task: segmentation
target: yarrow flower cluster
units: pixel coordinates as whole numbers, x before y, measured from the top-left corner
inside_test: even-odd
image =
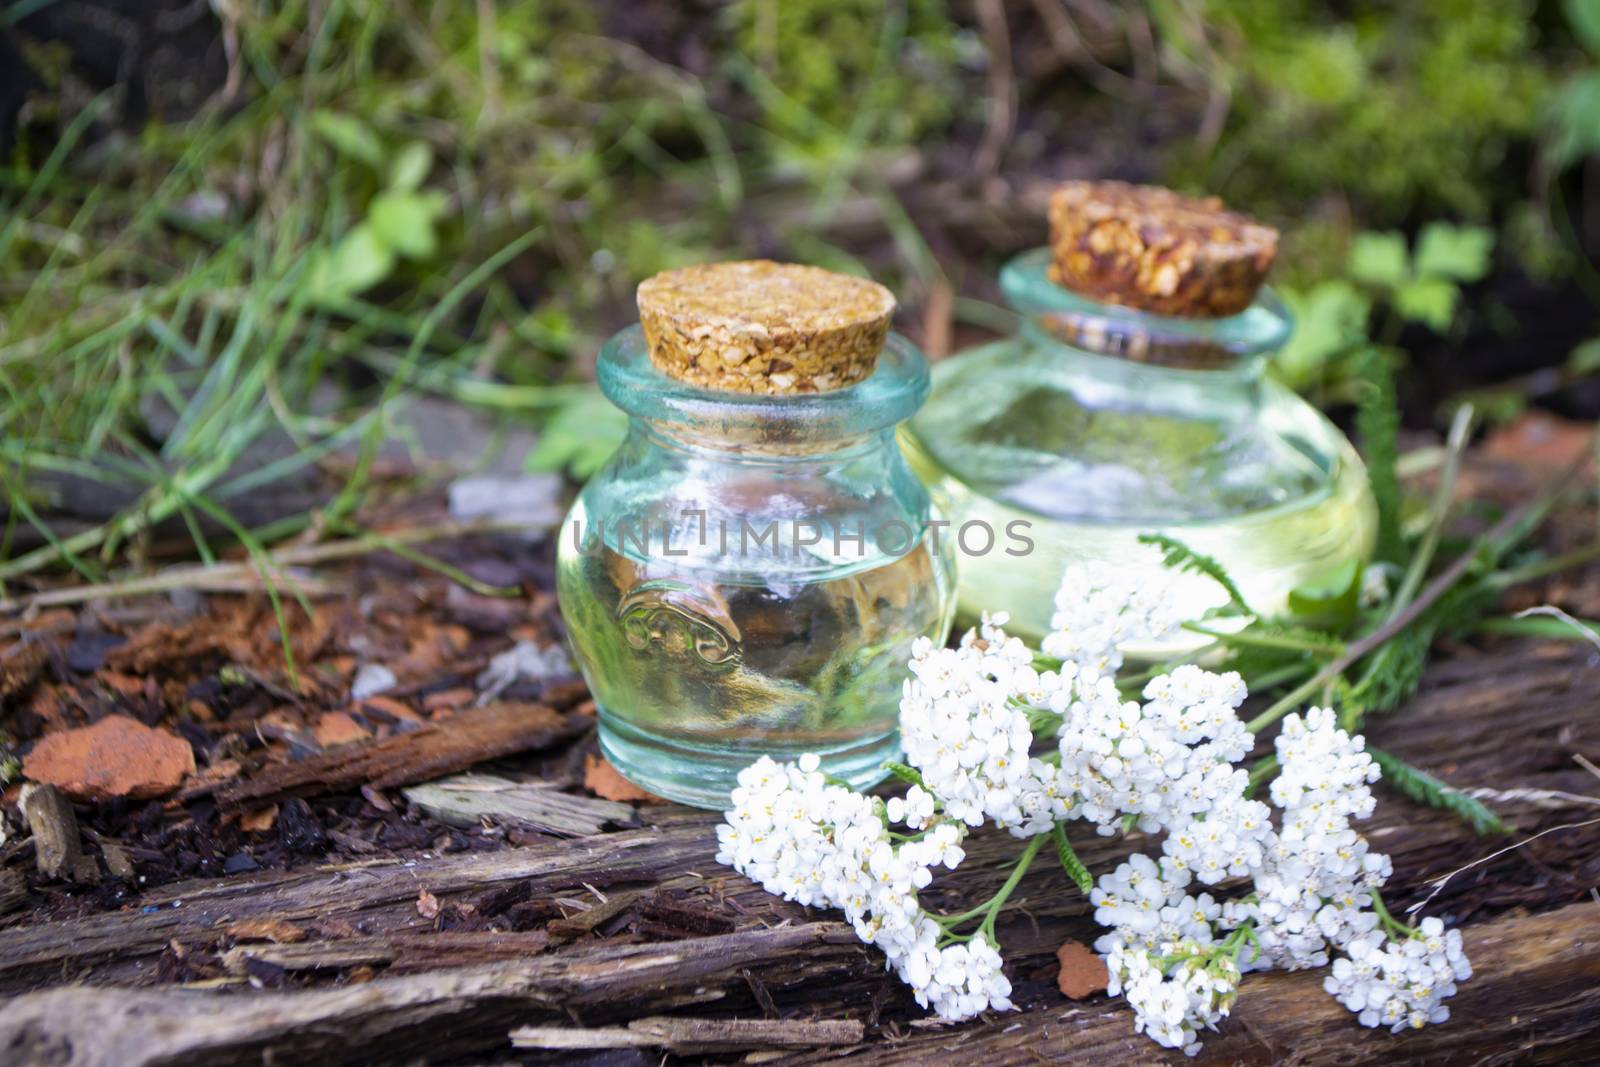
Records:
[[[1121,566],[1099,561],[1082,563],[1068,568],[1056,593],[1050,633],[1040,644],[1046,655],[1093,668],[1101,674],[1112,673],[1123,664],[1120,647],[1131,643],[1161,642],[1170,639],[1188,617],[1181,606],[1184,598],[1174,595],[1178,577],[1162,571],[1163,580],[1150,580],[1150,568]]]
[[[1264,861],[1254,874],[1255,894],[1229,908],[1228,920],[1234,924],[1252,920],[1261,945],[1254,966],[1298,969],[1327,965],[1329,947],[1340,947],[1376,926],[1379,918],[1370,907],[1372,895],[1393,872],[1389,857],[1372,851],[1351,822],[1369,816],[1376,805],[1369,786],[1381,773],[1364,749],[1364,740],[1339,729],[1332,711],[1313,707],[1304,717],[1288,715],[1275,745],[1281,771],[1269,793],[1282,812],[1282,826],[1270,841]]]
[[[1180,1048],[1192,1055],[1200,1051],[1199,1030],[1216,1028],[1216,1024],[1229,1013],[1237,994],[1239,970],[1231,956],[1209,952],[1206,945],[1196,941],[1180,941],[1172,944],[1166,963],[1144,950],[1117,944],[1107,953],[1108,993],[1124,995],[1135,1012],[1135,1029],[1165,1047]]]
[[[1335,961],[1330,976],[1324,980],[1325,989],[1359,1017],[1361,1024],[1371,1027],[1386,1025],[1394,1031],[1447,1021],[1450,1010],[1441,1002],[1456,992],[1456,982],[1471,978],[1471,966],[1462,950],[1459,930],[1445,931],[1439,918],[1424,918],[1415,934],[1397,939],[1384,937],[1375,932],[1354,938],[1345,947],[1346,956]]]
[[[1093,917],[1109,930],[1094,945],[1107,963],[1111,989],[1134,1008],[1136,1029],[1166,1047],[1198,1051],[1200,1035],[1229,1014],[1244,970],[1334,965],[1325,987],[1366,1025],[1419,1026],[1448,1017],[1442,1002],[1470,972],[1458,935],[1430,917],[1413,930],[1388,914],[1378,894],[1392,867],[1353,827],[1375,807],[1370,785],[1380,776],[1360,737],[1345,732],[1327,708],[1286,717],[1275,746],[1280,772],[1269,789],[1272,806],[1250,797],[1250,774],[1241,766],[1255,739],[1236,713],[1247,695],[1241,676],[1184,665],[1148,681],[1137,700],[1124,699],[1113,676],[1120,642],[1168,635],[1178,625],[1161,593],[1106,574],[1072,571],[1061,584],[1056,631],[1042,643],[1052,665],[1004,631],[1005,615],[988,616],[953,649],[915,643],[901,702],[901,730],[912,788],[887,804],[828,781],[814,755],[785,766],[764,758],[742,772],[720,839],[719,858],[788,900],[841,909],[864,941],[878,946],[921,1004],[951,1021],[1012,1006],[993,927],[1005,901],[1051,832],[1080,818],[1105,835],[1136,829],[1161,836],[1159,855],[1134,855],[1092,886]],[[1013,874],[990,902],[957,917],[934,916],[917,901],[936,868],[953,869],[962,861],[965,833],[989,822],[1027,841]]]
[[[965,858],[960,843],[966,830],[951,821],[932,826],[921,836],[895,844],[889,833],[884,803],[828,782],[815,755],[806,755],[795,764],[779,764],[765,756],[740,773],[726,823],[718,827],[718,861],[733,866],[774,893],[804,905],[841,908],[863,941],[881,947],[898,976],[914,989],[918,1003],[948,1018],[967,1018],[989,1009],[1008,1010],[1011,987],[1003,972],[1000,954],[981,931],[969,940],[945,943],[942,927],[917,904],[916,891],[930,884],[932,867],[954,868]],[[897,814],[926,826],[931,818],[931,795],[916,788],[896,805]]]

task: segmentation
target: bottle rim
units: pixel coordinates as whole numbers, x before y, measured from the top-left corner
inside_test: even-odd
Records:
[[[871,376],[848,387],[825,392],[778,395],[752,394],[706,389],[665,375],[651,360],[641,327],[637,324],[617,332],[602,346],[597,363],[597,382],[605,396],[630,416],[688,427],[707,437],[742,437],[753,431],[793,441],[837,438],[887,430],[911,417],[922,405],[930,389],[928,363],[922,352],[902,335],[890,333]]]
[[[1030,325],[1048,317],[1071,322],[1080,329],[1092,329],[1116,338],[1142,338],[1173,348],[1185,346],[1221,350],[1238,359],[1279,350],[1291,336],[1295,321],[1283,301],[1270,287],[1262,286],[1249,308],[1237,314],[1220,318],[1177,317],[1160,315],[1086,298],[1050,280],[1051,249],[1042,246],[1013,256],[1000,270],[1000,284],[1007,301]],[[1117,352],[1086,350],[1093,354],[1117,358]]]

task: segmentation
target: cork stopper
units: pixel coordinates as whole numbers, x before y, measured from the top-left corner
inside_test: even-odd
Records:
[[[1227,209],[1219,198],[1189,198],[1163,188],[1112,181],[1064,183],[1052,193],[1049,210],[1052,261],[1050,280],[1079,294],[1098,301],[1173,317],[1216,318],[1237,314],[1250,306],[1277,252],[1278,231]]]
[[[896,299],[886,288],[873,282],[813,267],[758,260],[710,264],[663,272],[643,281],[636,290],[640,317],[652,363],[668,376],[708,389],[776,395],[823,392],[852,385],[871,374],[885,342]]]

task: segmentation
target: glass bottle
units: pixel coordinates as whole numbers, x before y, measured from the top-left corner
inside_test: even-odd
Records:
[[[1266,287],[1238,315],[1209,319],[1161,316],[1087,299],[1051,281],[1048,248],[1014,257],[1001,271],[1000,287],[1021,321],[1016,335],[943,361],[935,369],[932,396],[901,437],[909,458],[954,528],[978,519],[999,530],[1019,521],[1034,545],[1025,557],[962,554],[958,594],[962,615],[1005,609],[1016,632],[1037,637],[1048,630],[1060,574],[1070,562],[1095,561],[1162,571],[1194,618],[1227,599],[1210,579],[1161,569],[1158,553],[1136,540],[1145,532],[1163,533],[1221,561],[1258,613],[1283,612],[1290,591],[1371,553],[1376,514],[1362,463],[1348,441],[1319,411],[1265,373],[1267,357],[1287,341],[1293,322],[1279,299]],[[1189,633],[1162,645],[1124,648],[1126,654],[1149,657],[1181,652],[1207,640]]]
[[[895,445],[895,428],[924,402],[929,382],[926,358],[909,342],[891,333],[871,375],[849,388],[772,397],[707,389],[667,376],[652,362],[640,326],[617,333],[602,349],[597,367],[600,388],[631,420],[624,445],[581,491],[563,527],[558,552],[558,592],[578,661],[597,701],[601,750],[623,775],[653,793],[697,806],[724,807],[739,771],[764,753],[781,760],[816,751],[825,770],[862,789],[883,778],[882,763],[899,757],[898,701],[912,642],[921,635],[943,642],[955,607],[949,549],[929,534],[930,498]]]

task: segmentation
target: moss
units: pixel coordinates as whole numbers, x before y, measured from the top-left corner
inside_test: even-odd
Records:
[[[1222,43],[1219,69],[1211,73],[1232,87],[1229,118],[1214,149],[1179,152],[1173,172],[1180,181],[1216,189],[1258,210],[1293,215],[1332,190],[1343,191],[1368,226],[1406,221],[1425,203],[1429,212],[1485,218],[1518,179],[1503,166],[1511,144],[1532,134],[1548,79],[1536,50],[1531,0],[1482,5],[1469,0],[1423,0],[1405,5],[1358,4],[1337,17],[1323,5],[1291,0],[1209,0],[1202,15]]]
[[[941,0],[782,0],[736,0],[728,10],[737,46],[746,58],[756,63],[787,100],[835,131],[847,129],[865,109],[879,118],[874,141],[898,144],[912,141],[949,121],[954,113],[957,96],[955,68],[959,54],[957,30]],[[768,122],[787,123],[779,107],[766,105]]]

